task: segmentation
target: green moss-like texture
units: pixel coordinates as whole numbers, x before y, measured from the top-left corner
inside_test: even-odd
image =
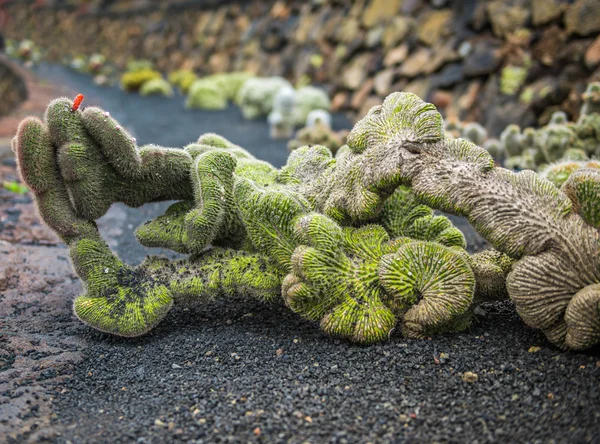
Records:
[[[446,137],[442,119],[434,107],[412,94],[395,92],[358,122],[334,157],[328,148],[317,144],[294,149],[284,167],[277,169],[217,134],[206,134],[182,150],[150,146],[140,147],[106,112],[94,107],[73,111],[67,98],[51,102],[44,123],[32,118],[23,122],[13,143],[23,178],[35,195],[41,217],[69,246],[74,268],[85,283],[86,293],[75,301],[75,314],[97,329],[124,336],[141,335],[160,322],[173,303],[204,302],[236,292],[265,301],[280,300],[302,317],[318,322],[325,333],[363,344],[385,340],[396,327],[407,337],[423,337],[442,331],[457,331],[468,327],[476,303],[510,296],[525,322],[541,330],[558,346],[580,349],[600,341],[598,237],[598,173],[586,167],[570,175],[561,189],[531,171],[516,173],[497,167],[487,151],[466,140]],[[139,227],[135,234],[144,245],[165,247],[192,256],[175,262],[153,258],[134,268],[120,262],[102,241],[94,223],[115,201],[134,206],[158,200],[177,200],[164,215]],[[432,208],[467,217],[474,227],[497,249],[471,256],[466,253],[464,236],[446,217],[434,214]],[[503,143],[522,138],[518,129],[503,134]]]

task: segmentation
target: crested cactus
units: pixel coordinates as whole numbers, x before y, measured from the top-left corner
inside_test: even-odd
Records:
[[[543,331],[550,341],[561,347],[584,348],[600,342],[599,301],[600,266],[597,253],[599,234],[596,227],[575,210],[593,206],[599,197],[595,194],[597,175],[583,174],[586,192],[576,194],[583,202],[572,201],[574,193],[565,193],[531,171],[516,173],[494,166],[493,160],[484,150],[467,141],[444,138],[441,117],[434,108],[411,94],[394,93],[387,98],[382,106],[373,108],[365,118],[356,125],[349,137],[349,148],[369,153],[372,159],[381,159],[381,181],[391,187],[395,184],[411,184],[414,194],[426,204],[446,212],[466,216],[477,231],[497,249],[517,261],[508,275],[507,290],[520,315],[526,323]],[[378,167],[372,164],[372,171]]]
[[[194,296],[203,298],[242,292],[262,300],[268,300],[278,294],[281,278],[267,257],[233,250],[217,250],[192,258],[184,264],[174,263],[167,267],[163,261],[158,271],[155,260],[148,261],[137,267],[129,267],[117,258],[102,239],[93,220],[104,214],[112,202],[121,200],[134,207],[153,200],[170,199],[192,199],[194,194],[189,180],[193,157],[185,151],[149,146],[138,149],[134,141],[108,114],[97,108],[78,109],[82,96],[73,103],[67,99],[58,99],[50,103],[43,122],[36,118],[27,118],[20,125],[13,143],[22,177],[34,194],[39,214],[68,246],[74,269],[84,282],[86,293],[74,300],[74,311],[81,320],[99,330],[123,336],[137,336],[146,332],[162,320],[176,299],[191,300]]]
[[[516,173],[497,167],[488,153],[469,141],[444,137],[441,117],[434,107],[411,94],[394,93],[357,123],[335,158],[325,146],[304,146],[292,152],[286,165],[279,170],[219,136],[207,133],[181,151],[153,146],[140,147],[108,114],[97,108],[80,109],[64,98],[51,102],[44,120],[24,120],[13,143],[22,177],[34,193],[41,217],[68,244],[75,269],[84,281],[86,293],[75,301],[75,314],[97,329],[125,336],[141,335],[162,320],[173,303],[201,302],[237,291],[268,302],[280,292],[289,308],[308,319],[318,321],[326,333],[366,344],[387,338],[396,325],[408,337],[422,337],[441,331],[457,331],[469,326],[473,305],[480,302],[510,295],[526,324],[542,329],[551,341],[561,347],[584,348],[599,341],[598,208],[599,174],[585,167],[570,175],[560,190],[531,171]],[[178,200],[164,215],[139,227],[135,234],[144,245],[167,247],[193,256],[177,263],[154,258],[132,268],[115,257],[99,235],[94,222],[116,201],[135,206],[157,200]],[[445,217],[433,215],[432,208],[464,216],[497,249],[469,256],[464,249],[464,237]],[[517,130],[519,145],[526,138]]]
[[[390,191],[381,188],[375,198],[364,192],[373,186],[368,182],[351,186],[350,180],[363,181],[355,167],[368,165],[368,156],[347,151],[334,160],[326,147],[305,147],[291,155],[287,165],[280,171],[219,136],[207,133],[181,151],[153,146],[138,148],[132,138],[105,112],[91,106],[82,111],[64,98],[50,103],[44,123],[34,120],[24,122],[15,141],[21,173],[36,195],[41,216],[64,239],[70,249],[74,267],[84,281],[87,292],[74,302],[76,314],[85,322],[100,330],[124,336],[141,335],[157,324],[177,301],[205,301],[218,295],[243,290],[251,296],[270,301],[283,284],[284,299],[293,310],[310,319],[319,320],[325,332],[366,343],[386,338],[397,322],[409,316],[411,326],[403,329],[407,335],[418,336],[436,331],[461,329],[468,325],[475,279],[464,249],[464,237],[443,217],[433,215],[407,196],[396,209],[393,198],[385,209],[390,225],[403,226],[404,232],[387,233],[383,226],[369,224],[376,220]],[[166,198],[178,200],[164,215],[137,228],[136,235],[144,245],[166,247],[193,256],[187,261],[172,263],[154,259],[132,268],[117,259],[100,237],[93,221],[104,214],[113,202],[121,201],[131,206]],[[424,303],[416,295],[426,287],[415,287],[415,293],[401,303],[382,283],[380,273],[391,283],[395,270],[381,271],[385,254],[398,255],[391,263],[404,263],[399,247],[418,242],[405,250],[424,248],[419,260],[440,262],[439,270],[422,269],[431,288]],[[466,289],[450,295],[440,280],[457,272]],[[312,269],[307,255],[311,248],[317,249],[315,266],[340,261],[340,268]],[[329,249],[320,242],[328,236],[335,236],[338,242]],[[415,210],[418,214],[400,222],[402,211]],[[339,285],[358,272],[360,278],[343,288]],[[47,159],[47,167],[38,169],[37,156]],[[341,226],[353,221],[365,225],[359,229]],[[456,307],[448,307],[450,299],[460,301]],[[322,291],[332,292],[330,297],[321,300]],[[207,252],[208,244],[221,246]],[[413,319],[408,313],[421,313]],[[367,202],[356,196],[367,196]]]

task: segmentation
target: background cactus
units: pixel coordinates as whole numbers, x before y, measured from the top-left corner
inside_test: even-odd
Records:
[[[274,100],[273,110],[269,114],[267,120],[270,127],[270,136],[274,139],[291,138],[294,132],[295,123],[294,120],[294,109],[296,105],[296,93],[292,87],[283,87],[278,92]]]
[[[194,72],[189,70],[177,70],[169,74],[168,79],[171,84],[179,88],[183,94],[187,94],[191,86],[198,78]]]
[[[288,142],[288,150],[292,151],[306,145],[321,145],[329,148],[334,156],[345,143],[348,132],[348,130],[333,131],[331,127],[331,116],[326,110],[313,110],[308,115],[306,121],[306,126],[296,132],[295,138]]]
[[[122,88],[126,91],[136,91],[140,89],[144,83],[153,80],[162,78],[161,73],[152,69],[141,69],[135,71],[125,72],[121,77],[120,83]]]
[[[170,83],[161,77],[162,78],[156,78],[143,83],[140,89],[140,95],[162,95],[168,97],[173,96],[173,89]]]
[[[518,125],[509,125],[501,132],[499,140],[488,138],[485,129],[476,123],[467,124],[451,119],[445,124],[445,135],[453,137],[461,137],[485,148],[497,163],[509,169],[520,170],[530,169],[537,171],[558,186],[562,185],[571,172],[583,167],[596,168],[596,160],[600,155],[600,87],[600,83],[594,82],[589,84],[586,90],[582,95],[583,103],[578,121],[569,121],[567,114],[561,111],[553,112],[547,125],[537,129],[531,128],[520,129]]]
[[[212,81],[203,79],[198,79],[191,84],[185,104],[186,108],[194,108],[215,110],[224,109],[227,107],[227,97],[218,85],[218,84]]]
[[[296,126],[304,125],[310,112],[314,110],[319,110],[330,111],[331,107],[331,102],[326,92],[323,90],[314,86],[305,86],[296,90],[296,100],[294,112],[294,122]]]
[[[288,81],[281,77],[275,77],[257,78],[253,77],[246,80],[239,89],[234,100],[240,108],[245,118],[252,119],[267,115],[272,111],[275,98],[280,89],[285,87],[290,89],[292,86]]]

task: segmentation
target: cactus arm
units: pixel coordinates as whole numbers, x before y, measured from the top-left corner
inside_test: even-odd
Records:
[[[121,201],[131,206],[138,206],[151,201],[174,199],[191,199],[189,172],[191,168],[191,157],[185,151],[151,146],[146,146],[138,149],[133,140],[115,121],[97,108],[72,111],[69,99],[55,99],[48,107],[45,118],[52,143],[57,149],[58,162],[61,174],[70,195],[77,214],[88,220],[94,220],[104,215],[112,203]]]
[[[135,336],[146,332],[159,322],[169,310],[173,302],[171,294],[164,285],[156,284],[125,265],[113,254],[101,237],[94,222],[79,217],[72,207],[67,188],[62,179],[55,154],[57,148],[53,145],[48,131],[41,121],[28,117],[19,127],[14,145],[22,177],[33,192],[37,208],[41,217],[61,238],[68,246],[73,267],[84,283],[87,292],[74,300],[74,311],[81,320],[99,330],[125,336]]]

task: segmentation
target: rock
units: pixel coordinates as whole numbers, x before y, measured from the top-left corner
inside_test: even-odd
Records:
[[[582,36],[586,36],[600,31],[600,2],[597,0],[579,0],[569,6],[564,16],[565,28],[569,34],[576,34]]]
[[[464,79],[464,71],[462,63],[453,63],[447,65],[438,73],[432,76],[432,87],[440,87],[445,88],[450,87],[460,82]]]
[[[370,58],[370,54],[361,54],[363,55],[356,56],[345,69],[342,75],[342,82],[345,87],[349,89],[354,90],[358,89],[365,79],[367,74],[367,64]]]
[[[394,75],[394,71],[391,69],[387,69],[379,72],[374,78],[374,88],[376,93],[380,96],[387,96],[391,92],[390,89],[393,79]]]
[[[529,17],[529,11],[526,9],[519,6],[513,6],[509,3],[503,0],[495,0],[487,4],[487,9],[488,17],[491,23],[494,34],[499,37],[505,37],[526,24]]]
[[[438,90],[433,93],[431,99],[431,103],[433,103],[437,108],[444,109],[448,107],[452,101],[452,93],[442,90]]]
[[[500,48],[494,42],[487,39],[483,39],[474,43],[472,53],[465,59],[464,66],[464,73],[466,77],[472,77],[489,74],[495,71],[500,64],[501,60]]]
[[[425,98],[427,97],[429,89],[430,81],[428,78],[421,78],[423,79],[418,79],[411,82],[406,85],[403,89],[403,91],[410,92],[420,97]]]
[[[592,42],[591,40],[583,40],[577,39],[570,41],[566,44],[559,48],[557,59],[562,63],[566,63],[577,64],[583,68],[584,59],[587,51]]]
[[[336,112],[340,110],[341,109],[346,108],[348,100],[349,94],[344,91],[336,93],[333,97],[332,101],[331,110],[332,112]]]
[[[400,68],[399,74],[410,78],[415,77],[420,74],[424,73],[424,69],[425,65],[429,62],[432,55],[432,51],[427,48],[421,47],[412,53],[402,64]]]
[[[469,383],[474,383],[478,381],[478,374],[473,372],[468,371],[463,373],[462,378],[463,381]]]
[[[418,25],[417,28],[417,35],[420,41],[428,46],[432,46],[438,42],[441,37],[449,35],[452,29],[449,23],[453,15],[451,10],[441,10],[437,11],[433,11],[425,15]]]
[[[454,45],[454,41],[450,40],[445,42],[439,42],[432,50],[432,55],[427,62],[423,67],[423,72],[426,74],[430,74],[437,71],[448,62],[458,60],[459,56],[457,52],[453,49]]]
[[[371,77],[363,83],[361,87],[354,95],[351,100],[350,106],[357,111],[361,106],[366,98],[371,92],[373,89],[374,81]]]
[[[600,62],[600,36],[598,36],[586,51],[585,56],[585,63],[588,68],[592,69],[597,66]]]
[[[563,5],[558,3],[556,0],[532,0],[532,21],[534,26],[538,26],[546,24],[558,18],[562,14],[563,10]]]
[[[372,95],[372,96],[367,97],[362,104],[358,112],[358,116],[362,116],[366,115],[371,108],[375,106],[379,105],[384,101],[380,97]]]
[[[390,50],[386,55],[383,62],[384,66],[388,67],[397,65],[403,62],[406,58],[408,54],[409,49],[408,44],[404,43],[399,46]]]
[[[208,61],[208,66],[210,67],[210,71],[214,73],[228,72],[229,66],[230,61],[228,55],[225,53],[214,52],[210,57]]]
[[[344,43],[349,43],[353,41],[361,31],[359,22],[355,19],[349,18],[350,19],[343,20],[336,34],[337,41]]]
[[[486,10],[486,3],[482,2],[477,2],[475,6],[474,10],[471,15],[471,17],[468,23],[475,31],[480,31],[488,24],[488,20]]]
[[[365,40],[365,45],[369,48],[373,48],[379,45],[381,42],[384,29],[382,26],[376,26],[367,32]]]
[[[559,53],[558,48],[561,48],[566,40],[566,34],[559,26],[555,25],[545,29],[540,39],[534,46],[532,52],[533,57],[544,65],[549,66],[554,65]]]
[[[368,7],[364,11],[362,18],[362,23],[366,28],[370,28],[379,23],[383,23],[396,15],[402,0],[371,0]]]
[[[387,49],[396,46],[404,40],[411,30],[413,25],[413,21],[411,18],[404,16],[395,16],[385,28],[382,39],[384,48]]]
[[[477,100],[482,85],[480,81],[475,81],[470,83],[465,93],[459,98],[458,103],[458,110],[465,112],[471,110],[474,106]]]

